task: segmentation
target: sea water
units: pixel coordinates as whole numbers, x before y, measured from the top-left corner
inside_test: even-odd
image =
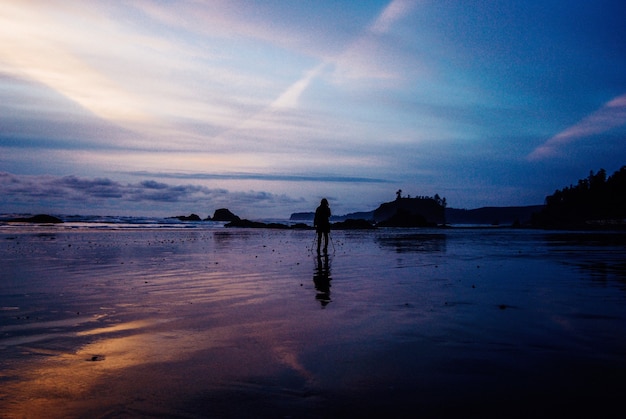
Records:
[[[339,417],[349,414],[496,416],[538,416],[574,412],[608,413],[621,402],[626,377],[626,236],[612,232],[566,232],[494,228],[472,229],[382,229],[362,231],[332,231],[328,254],[317,256],[313,230],[227,229],[220,223],[134,222],[80,221],[51,226],[0,225],[0,371],[0,410],[10,417],[159,416],[252,416]]]

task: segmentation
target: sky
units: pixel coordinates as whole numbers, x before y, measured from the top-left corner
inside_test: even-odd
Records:
[[[545,197],[603,167],[609,175],[626,164],[626,9],[624,0],[568,1],[540,0],[365,0],[361,1],[133,0],[0,0],[0,213],[28,213],[171,216],[195,213],[204,217],[223,207],[247,219],[284,218],[293,212],[313,211],[322,197],[328,197],[334,214],[371,210],[395,197],[399,188],[405,196],[442,196],[453,209],[543,204]]]

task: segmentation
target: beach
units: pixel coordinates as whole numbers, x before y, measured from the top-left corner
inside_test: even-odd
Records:
[[[503,228],[395,229],[332,231],[328,255],[316,255],[313,230],[239,229],[201,223],[157,226],[64,224],[58,225],[0,225],[0,416],[8,418],[161,417],[344,417],[348,416],[431,417],[611,417],[621,406],[626,383],[626,236],[622,233],[525,230]]]

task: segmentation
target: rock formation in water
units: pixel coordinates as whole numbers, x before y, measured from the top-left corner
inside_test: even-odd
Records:
[[[374,212],[373,217],[378,225],[397,227],[418,227],[431,226],[445,223],[445,202],[437,196],[433,198],[429,197],[405,198],[399,197],[394,201],[381,204]]]
[[[181,221],[202,221],[200,217],[196,214],[191,214],[188,216],[179,216],[171,217],[169,218],[177,219]]]
[[[225,208],[223,208],[215,210],[213,217],[210,219],[213,221],[224,221],[228,222],[241,221],[240,217],[234,214],[229,210]]]
[[[44,214],[40,214],[31,217],[15,218],[8,220],[11,222],[21,222],[34,223],[49,224],[53,224],[64,223],[61,219],[50,215]]]

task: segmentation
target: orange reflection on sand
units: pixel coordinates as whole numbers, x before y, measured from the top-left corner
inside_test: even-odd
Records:
[[[138,321],[133,321],[122,323],[116,325],[99,328],[92,329],[80,332],[77,333],[77,336],[89,336],[107,333],[110,333],[144,328],[154,323],[144,320],[136,320]]]
[[[164,321],[135,320],[109,327],[98,328],[80,332],[79,336],[93,336],[95,340],[81,347],[74,353],[57,353],[33,363],[20,363],[19,368],[27,370],[11,371],[10,375],[19,376],[19,382],[3,389],[3,398],[7,401],[3,415],[11,417],[83,417],[121,414],[120,410],[130,415],[148,413],[169,414],[173,399],[182,398],[200,381],[205,388],[218,387],[231,380],[233,376],[264,375],[285,367],[296,372],[311,384],[314,380],[313,374],[298,360],[298,345],[293,345],[282,335],[280,322],[251,322],[244,324],[217,326],[201,330],[185,328],[176,329],[176,320]],[[155,401],[163,402],[163,407],[155,406]]]
[[[80,335],[97,336],[115,332],[140,331],[130,335],[99,339],[80,348],[74,353],[60,353],[32,364],[19,364],[20,371],[11,371],[10,374],[20,376],[20,382],[4,389],[2,394],[9,403],[3,413],[7,417],[79,417],[90,410],[103,411],[105,406],[131,402],[137,393],[131,388],[139,384],[137,379],[125,380],[123,371],[128,371],[139,366],[179,361],[198,349],[205,348],[211,341],[205,337],[199,340],[193,331],[185,330],[172,330],[164,332],[149,330],[159,324],[154,322],[139,320],[104,328],[100,328],[81,332]],[[23,372],[23,367],[31,367]]]

